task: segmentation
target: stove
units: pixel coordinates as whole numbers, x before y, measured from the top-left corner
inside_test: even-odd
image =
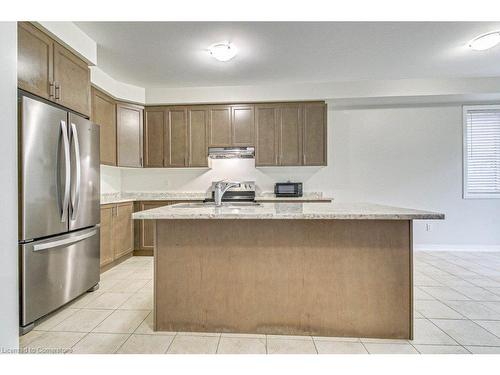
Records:
[[[241,181],[239,186],[232,187],[228,189],[225,193],[222,198],[222,202],[255,202],[255,198],[256,194],[255,191],[255,181]],[[203,202],[214,202],[215,190],[215,186],[216,182],[212,182],[211,189],[211,198],[206,198]]]

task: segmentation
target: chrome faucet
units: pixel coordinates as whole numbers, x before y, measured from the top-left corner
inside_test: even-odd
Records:
[[[214,195],[215,205],[219,208],[222,204],[222,200],[223,196],[229,188],[234,187],[238,187],[240,186],[240,182],[231,182],[222,180],[215,183]]]

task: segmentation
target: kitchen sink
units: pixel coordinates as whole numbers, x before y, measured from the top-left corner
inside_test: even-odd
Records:
[[[195,202],[191,203],[183,203],[177,204],[172,207],[177,208],[195,208],[212,207],[216,207],[214,202],[204,202],[206,203],[198,202]],[[221,207],[228,208],[254,207],[260,206],[260,203],[254,202],[223,202]]]

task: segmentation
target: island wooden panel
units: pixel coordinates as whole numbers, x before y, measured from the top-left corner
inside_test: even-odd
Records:
[[[161,331],[227,332],[412,339],[412,268],[411,221],[385,220],[156,220],[155,225],[155,329]]]

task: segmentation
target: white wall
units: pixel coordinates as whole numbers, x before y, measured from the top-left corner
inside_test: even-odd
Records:
[[[274,182],[290,180],[303,181],[305,191],[321,191],[339,201],[366,201],[399,206],[441,211],[446,214],[446,221],[431,221],[431,231],[425,232],[425,222],[417,221],[414,227],[415,243],[431,249],[434,245],[450,249],[500,249],[500,200],[462,200],[462,110],[460,105],[443,105],[439,106],[404,106],[340,109],[330,109],[328,115],[329,140],[328,166],[323,168],[316,167],[254,168],[253,160],[212,160],[212,169],[121,169],[121,186],[123,191],[206,191],[211,181],[224,177],[255,180],[262,191],[272,191]]]
[[[2,135],[0,139],[0,148],[2,152],[0,160],[0,173],[2,180],[0,187],[0,195],[2,199],[0,217],[0,300],[2,306],[0,310],[0,349],[18,348],[18,340],[19,319],[18,310],[18,268],[17,225],[17,101],[17,61],[17,27],[15,22],[0,22],[0,123],[2,127]]]
[[[281,101],[322,100],[330,100],[372,104],[401,102],[406,103],[431,103],[455,100],[471,101],[484,100],[500,100],[500,77],[489,77],[487,78],[426,79],[372,80],[349,82],[325,82],[290,84],[279,84],[264,86],[229,86],[207,87],[155,88],[146,88],[146,101],[147,105],[162,104],[237,102]]]
[[[105,72],[101,70],[98,66],[90,67],[91,77],[91,81],[93,85],[104,91],[114,98],[119,100],[123,100],[140,104],[144,104],[145,100],[145,89],[141,87],[136,86],[121,82],[114,79]]]
[[[441,211],[446,214],[446,221],[431,221],[431,231],[426,232],[424,222],[416,221],[414,227],[415,243],[421,247],[433,248],[425,245],[439,245],[443,248],[456,249],[500,249],[500,200],[462,200],[462,108],[458,104],[449,106],[406,107],[342,110],[330,112],[330,122],[333,126],[334,148],[332,179],[336,197],[340,200],[358,200]]]
[[[92,65],[97,65],[97,43],[86,34],[72,22],[65,22],[59,21],[55,22],[51,21],[40,21],[36,23],[50,35]]]

